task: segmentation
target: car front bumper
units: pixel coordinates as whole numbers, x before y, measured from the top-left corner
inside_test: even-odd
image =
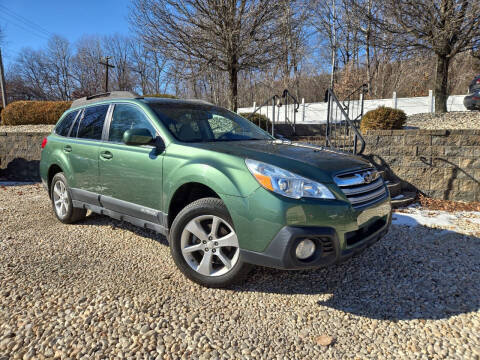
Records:
[[[240,253],[243,261],[257,265],[287,270],[311,269],[329,265],[346,260],[352,256],[363,251],[387,234],[391,221],[391,214],[390,214],[375,220],[364,226],[359,228],[351,238],[352,239],[358,234],[355,241],[352,245],[342,248],[341,242],[337,233],[334,228],[326,227],[298,227],[286,226],[282,228],[272,241],[266,250],[262,252],[258,252],[241,249]],[[314,254],[308,260],[301,260],[296,257],[295,253],[296,247],[300,241],[307,238],[313,240],[316,246]]]
[[[386,234],[391,222],[391,211],[390,198],[388,194],[377,202],[364,208],[356,209],[346,200],[330,200],[308,199],[295,200],[282,197],[261,188],[248,198],[226,197],[226,203],[233,220],[239,241],[241,258],[245,262],[263,266],[285,269],[306,269],[320,267],[341,261],[361,251],[378,240]],[[316,250],[313,256],[305,261],[299,260],[295,255],[296,246],[301,240],[306,238],[313,240],[316,246]]]

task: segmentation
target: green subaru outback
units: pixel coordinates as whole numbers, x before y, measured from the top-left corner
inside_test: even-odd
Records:
[[[52,133],[43,141],[40,168],[42,181],[48,190],[56,217],[63,223],[72,223],[84,218],[88,210],[159,232],[167,236],[172,256],[177,266],[189,279],[208,287],[223,287],[244,278],[253,264],[282,269],[306,269],[329,265],[347,258],[375,242],[387,232],[391,219],[390,197],[386,185],[371,164],[357,157],[320,147],[278,140],[235,113],[202,101],[144,98],[128,93],[115,92],[76,100],[59,121]]]

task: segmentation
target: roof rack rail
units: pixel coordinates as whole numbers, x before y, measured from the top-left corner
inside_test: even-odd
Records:
[[[80,98],[73,101],[70,108],[74,108],[82,106],[96,102],[103,98],[114,99],[128,98],[130,99],[141,98],[140,96],[132,92],[126,91],[111,91],[113,92],[108,92],[96,94]]]

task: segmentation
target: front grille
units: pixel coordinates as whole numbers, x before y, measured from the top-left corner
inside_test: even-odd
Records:
[[[334,181],[339,186],[354,208],[360,208],[371,205],[385,198],[387,192],[382,178],[375,169],[367,169],[350,173],[342,174],[335,176]]]
[[[372,223],[355,231],[345,233],[345,239],[348,247],[355,245],[382,228],[387,222],[386,218],[381,218]]]

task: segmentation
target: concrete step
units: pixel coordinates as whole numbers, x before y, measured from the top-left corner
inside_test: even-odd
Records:
[[[417,193],[415,192],[403,192],[403,193],[397,196],[392,198],[391,202],[392,208],[397,208],[404,207],[416,201],[417,197]]]
[[[387,182],[387,186],[389,190],[390,194],[390,195],[392,198],[397,196],[401,194],[402,192],[402,190],[401,183],[397,182]]]

